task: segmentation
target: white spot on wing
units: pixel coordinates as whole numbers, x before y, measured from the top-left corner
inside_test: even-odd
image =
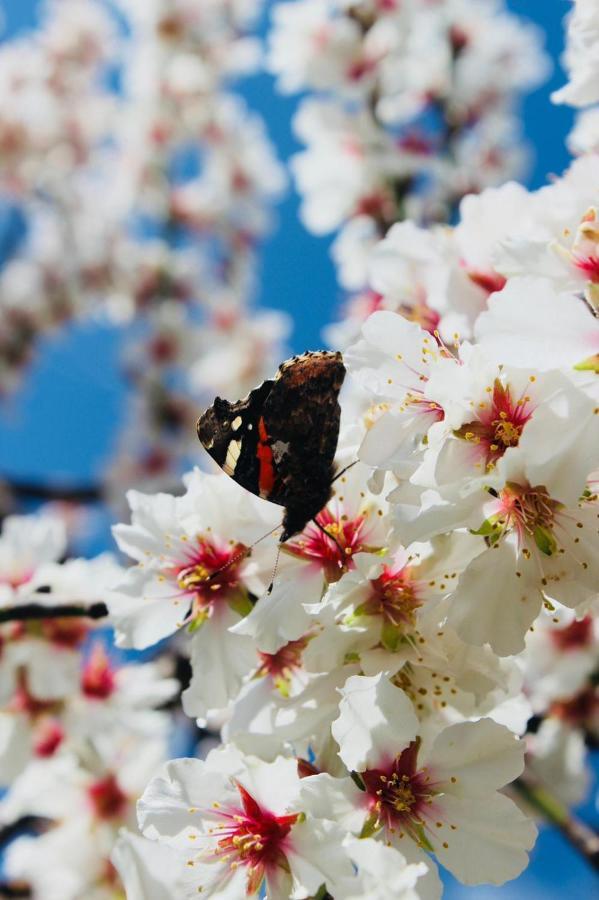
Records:
[[[271,447],[274,459],[277,464],[281,461],[282,457],[288,452],[289,448],[289,442],[284,442],[279,440],[274,442]]]
[[[231,441],[228,446],[227,453],[223,469],[225,473],[231,476],[234,474],[235,468],[240,455],[242,441]]]
[[[243,421],[241,416],[238,416],[232,421],[231,426],[233,431],[237,431],[241,426]]]

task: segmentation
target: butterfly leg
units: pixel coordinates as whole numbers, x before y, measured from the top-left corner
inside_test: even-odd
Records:
[[[312,521],[326,537],[333,541],[337,547],[339,551],[341,560],[346,558],[344,549],[343,548],[335,537],[335,536],[329,533],[324,526],[322,526],[320,522],[318,522],[317,518],[313,518]]]
[[[331,482],[332,485],[336,481],[350,469],[357,464],[360,460],[355,460],[346,466],[338,473],[334,477]]]

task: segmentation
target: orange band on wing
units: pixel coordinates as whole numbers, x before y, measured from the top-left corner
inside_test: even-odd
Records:
[[[257,449],[257,454],[260,466],[259,475],[259,488],[261,496],[268,496],[274,485],[275,474],[273,462],[273,456],[271,448],[268,443],[268,436],[263,417],[260,417],[258,425],[259,437],[259,441]]]

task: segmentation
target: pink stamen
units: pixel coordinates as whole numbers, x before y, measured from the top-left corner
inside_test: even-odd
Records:
[[[34,736],[33,749],[36,756],[43,758],[48,758],[52,756],[61,744],[65,736],[62,728],[56,720],[52,719],[41,720]]]
[[[586,275],[591,282],[595,284],[599,284],[599,257],[592,255],[585,257],[573,254],[573,261],[576,268]]]
[[[508,448],[518,445],[523,429],[532,416],[534,409],[531,404],[531,398],[526,396],[514,401],[509,386],[504,386],[499,379],[495,379],[489,401],[479,405],[476,419],[462,426],[454,432],[456,436],[470,442],[475,448],[487,471],[493,468],[498,459],[502,457]]]
[[[417,740],[413,742],[387,765],[360,774],[365,786],[371,811],[376,817],[378,825],[391,830],[400,829],[420,841],[416,831],[426,825],[433,812],[432,806],[436,792],[427,769],[418,769],[417,761],[421,741]]]
[[[225,820],[221,825],[217,826],[220,836],[215,853],[217,857],[224,857],[234,865],[242,865],[248,868],[247,887],[248,896],[258,892],[268,870],[276,868],[289,868],[285,855],[289,833],[299,817],[297,813],[278,816],[261,806],[240,783],[236,781],[236,787],[240,796],[241,806],[218,813]]]
[[[274,654],[259,652],[258,654],[261,664],[257,672],[257,676],[269,676],[275,681],[279,680],[288,681],[294,671],[302,668],[302,655],[308,643],[308,638],[304,637],[297,640],[289,642],[282,647]]]
[[[575,620],[565,627],[554,629],[550,631],[550,637],[552,642],[557,649],[564,652],[570,652],[586,648],[592,646],[594,630],[593,627],[593,620],[589,615],[578,621]]]
[[[81,689],[83,694],[90,699],[104,700],[109,698],[116,688],[115,673],[111,666],[106,650],[102,644],[97,644],[93,649],[89,659],[84,667],[81,679]]]
[[[180,590],[180,595],[190,597],[194,607],[194,612],[213,611],[215,603],[229,598],[232,593],[240,590],[242,578],[242,569],[248,548],[244,544],[234,543],[227,546],[208,539],[204,536],[198,536],[194,544],[188,546],[183,554],[185,561],[169,569],[164,573],[175,579]]]
[[[338,581],[345,572],[354,567],[353,557],[355,553],[372,549],[366,543],[366,519],[363,515],[350,520],[346,515],[334,515],[328,507],[315,518],[323,530],[311,522],[297,539],[284,545],[284,550],[298,557],[318,563],[323,569],[326,580],[330,583]]]
[[[126,812],[128,804],[128,797],[121,789],[114,774],[110,774],[87,787],[87,794],[93,810],[97,818],[104,820],[109,820],[123,817]]]

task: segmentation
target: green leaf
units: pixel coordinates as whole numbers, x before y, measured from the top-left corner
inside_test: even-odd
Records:
[[[554,555],[557,550],[557,542],[551,530],[538,525],[534,531],[534,539],[537,547],[542,553],[548,556]]]
[[[582,371],[592,371],[599,374],[599,355],[596,354],[588,358],[577,364],[573,367],[575,370]]]
[[[424,849],[434,854],[434,849],[427,837],[424,831],[424,827],[421,825],[413,825],[412,830],[416,838],[419,845]]]
[[[371,813],[366,820],[359,835],[360,839],[371,837],[381,829],[382,825],[376,813]]]
[[[350,774],[351,779],[353,780],[356,785],[361,791],[365,791],[366,787],[364,782],[360,774],[353,770]]]
[[[478,530],[470,529],[471,533],[474,535],[482,536],[486,537],[495,533],[499,526],[490,519],[486,519],[482,524]]]
[[[200,610],[195,616],[188,626],[188,633],[192,634],[199,630],[204,624],[209,617],[209,610]]]
[[[253,607],[252,603],[248,595],[245,591],[238,591],[231,595],[228,600],[228,604],[233,611],[237,613],[243,618],[247,616],[252,611]]]
[[[282,697],[286,699],[289,697],[290,691],[290,687],[289,680],[281,676],[274,679],[274,683],[277,690]]]
[[[385,621],[382,628],[381,635],[381,642],[385,648],[391,652],[396,652],[401,641],[401,634],[397,626]]]

